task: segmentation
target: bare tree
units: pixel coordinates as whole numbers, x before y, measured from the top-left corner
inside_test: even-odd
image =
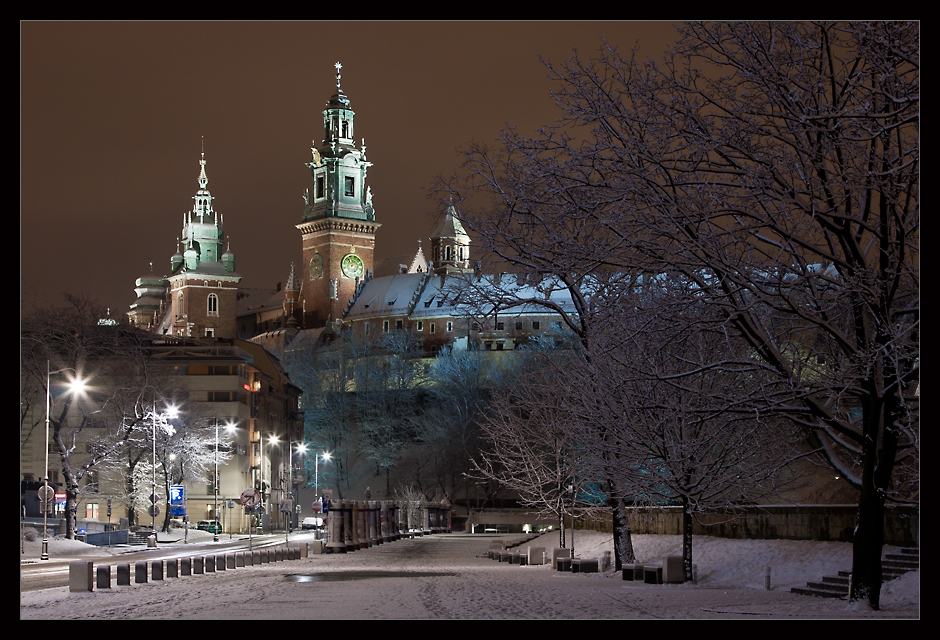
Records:
[[[789,469],[792,462],[813,452],[800,451],[798,428],[773,410],[778,393],[760,366],[750,360],[747,345],[732,334],[695,294],[661,277],[645,285],[642,295],[627,296],[630,305],[611,305],[608,320],[609,331],[596,339],[594,359],[577,359],[565,370],[565,376],[598,381],[595,387],[574,386],[569,392],[569,410],[580,415],[578,438],[608,447],[626,500],[643,504],[677,504],[682,507],[684,572],[687,580],[692,580],[692,525],[696,513],[719,509],[732,513],[738,506],[755,504],[793,486],[800,478]],[[604,420],[611,424],[603,441],[598,441],[593,424]]]
[[[534,509],[540,516],[555,518],[559,525],[559,542],[562,547],[566,546],[565,530],[567,517],[571,516],[576,508],[583,511],[596,507],[596,503],[584,499],[589,493],[588,488],[598,481],[597,459],[581,437],[581,416],[575,411],[560,372],[568,369],[574,354],[554,349],[553,344],[536,343],[517,353],[519,360],[512,372],[494,392],[481,425],[483,443],[479,457],[473,460],[474,470],[471,475],[477,478],[495,480],[518,497],[521,505]]]
[[[85,480],[93,479],[91,491],[96,490],[95,476],[99,468],[122,452],[125,444],[137,437],[145,413],[132,410],[136,399],[154,371],[139,333],[121,326],[100,326],[97,321],[104,316],[103,309],[83,297],[67,296],[63,307],[30,309],[23,317],[21,335],[21,378],[30,378],[35,383],[23,388],[39,389],[53,399],[48,411],[49,442],[62,472],[66,497],[66,536],[74,538],[78,504]],[[64,394],[49,371],[62,373],[85,382],[82,394]]]
[[[446,184],[447,198],[472,189],[494,198],[477,209],[462,203],[463,226],[481,235],[490,251],[513,264],[545,265],[544,270],[570,280],[608,267],[625,272],[674,270],[693,281],[750,347],[763,367],[792,389],[791,403],[777,405],[819,438],[831,464],[858,488],[860,496],[854,542],[851,599],[879,607],[885,503],[917,499],[917,486],[905,472],[917,470],[919,348],[919,23],[909,22],[865,23],[740,23],[686,24],[677,43],[659,63],[623,56],[609,46],[592,59],[573,57],[558,68],[548,64],[562,116],[559,124],[528,140],[509,130],[496,153],[482,146],[469,148],[463,178]]]

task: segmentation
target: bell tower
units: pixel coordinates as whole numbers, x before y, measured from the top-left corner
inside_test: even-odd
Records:
[[[206,163],[203,152],[200,162],[199,187],[194,198],[193,210],[183,214],[183,225],[176,253],[171,259],[171,274],[168,278],[171,316],[170,324],[167,330],[173,335],[199,337],[234,338],[236,333],[235,308],[237,288],[242,276],[235,271],[235,259],[227,244],[223,229],[223,219],[212,207],[213,198],[207,188]]]
[[[311,161],[305,164],[310,170],[312,184],[304,192],[305,205],[301,223],[296,225],[302,236],[303,263],[302,268],[301,301],[305,328],[323,327],[328,321],[340,319],[349,301],[355,294],[357,283],[372,274],[375,231],[380,225],[375,222],[371,191],[366,184],[367,171],[371,164],[366,159],[365,141],[357,148],[354,136],[354,112],[341,87],[341,64],[336,62],[336,90],[323,111],[323,141],[311,148]]]

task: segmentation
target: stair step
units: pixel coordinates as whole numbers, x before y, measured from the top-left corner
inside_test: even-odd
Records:
[[[808,595],[820,597],[841,598],[848,596],[851,577],[851,571],[839,570],[837,576],[824,576],[821,582],[808,582],[806,588],[791,588],[791,592],[803,595]],[[905,573],[919,569],[919,548],[902,548],[900,554],[886,554],[882,562],[883,581],[891,580],[899,577]]]
[[[808,582],[806,587],[816,590],[844,594],[848,594],[849,589],[848,584],[835,584],[824,582]]]
[[[818,590],[807,588],[791,588],[791,592],[796,594],[819,597],[834,598],[843,598],[847,595],[832,591]]]

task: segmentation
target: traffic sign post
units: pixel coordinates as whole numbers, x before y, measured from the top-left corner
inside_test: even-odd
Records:
[[[261,495],[259,491],[253,487],[249,487],[244,490],[240,496],[240,500],[246,511],[249,517],[249,522],[248,526],[249,532],[249,551],[252,551],[252,524],[251,520],[252,512],[261,504]]]

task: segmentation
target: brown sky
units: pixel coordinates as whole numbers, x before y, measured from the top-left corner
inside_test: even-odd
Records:
[[[204,137],[209,185],[246,287],[274,287],[301,257],[300,222],[312,141],[322,138],[322,107],[335,89],[334,62],[343,63],[342,87],[356,113],[356,137],[365,139],[377,221],[376,260],[412,251],[432,233],[434,205],[425,192],[437,174],[450,174],[459,163],[456,149],[473,140],[492,143],[506,122],[528,134],[557,117],[539,54],[559,63],[577,49],[583,56],[597,51],[604,37],[625,52],[639,42],[643,55],[658,58],[676,34],[672,24],[661,22],[262,22],[23,22],[21,26],[21,286],[23,305],[39,301],[60,302],[60,292],[88,295],[111,308],[112,315],[124,314],[134,299],[134,281],[150,269],[166,276],[185,212],[193,208],[201,141]]]

